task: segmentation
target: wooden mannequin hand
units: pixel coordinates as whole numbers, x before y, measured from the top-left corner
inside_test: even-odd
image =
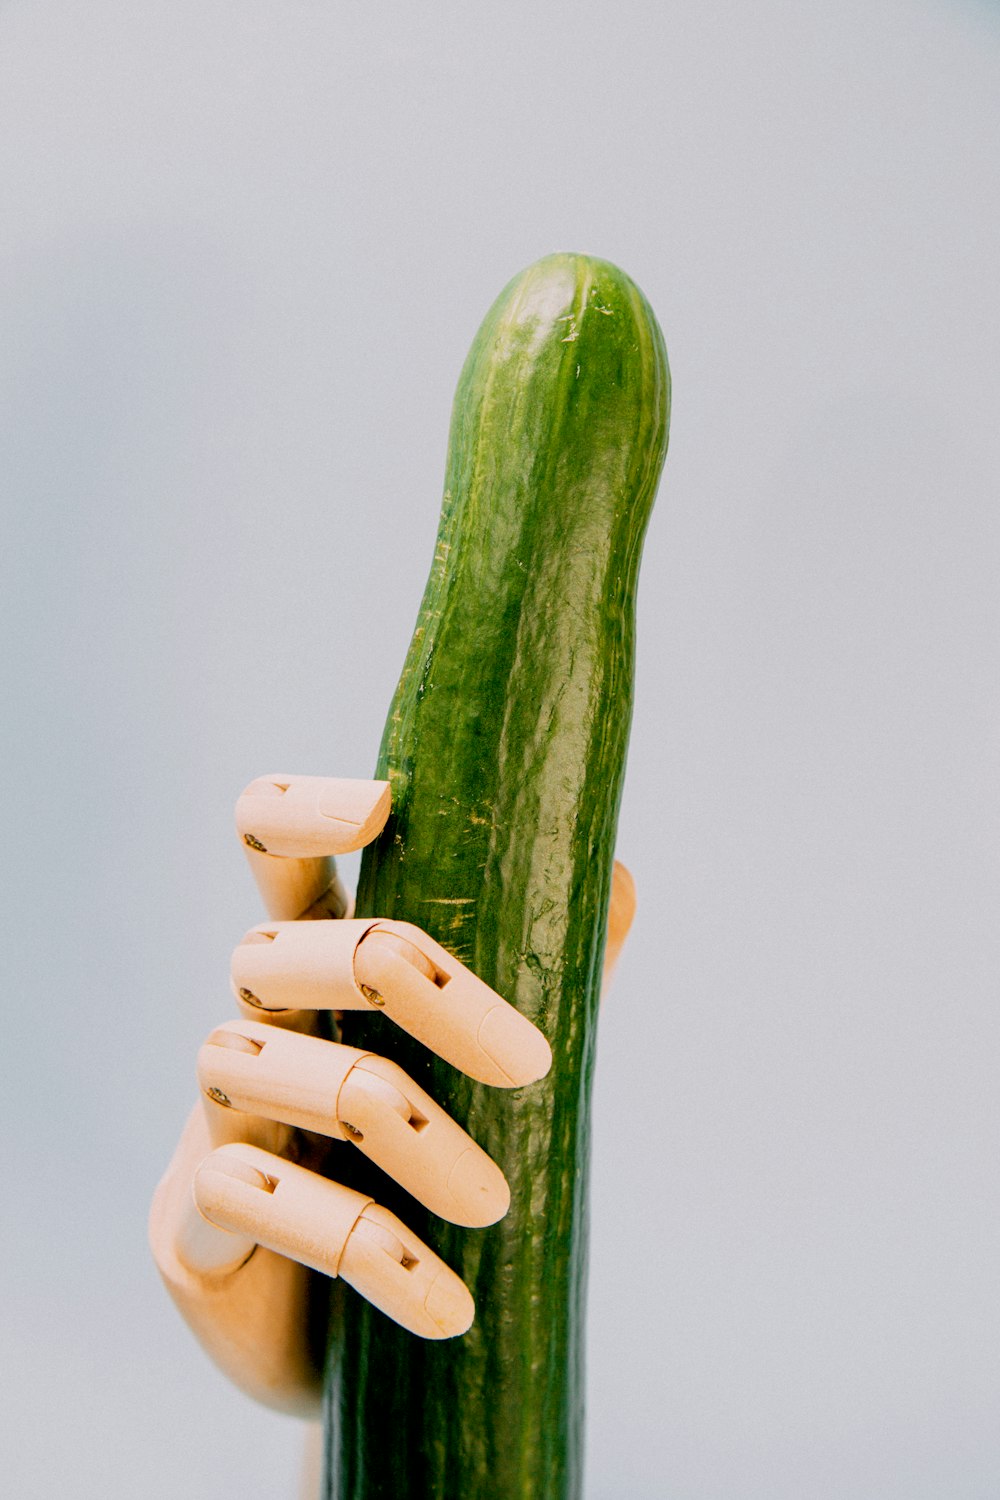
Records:
[[[486,1226],[505,1214],[510,1193],[499,1169],[417,1084],[389,1061],[322,1037],[323,1012],[378,1008],[456,1067],[490,1085],[518,1088],[545,1075],[552,1058],[538,1030],[419,929],[403,923],[353,919],[331,857],[374,840],[389,814],[389,783],[275,775],[251,783],[237,803],[237,825],[271,920],[250,931],[233,954],[232,981],[243,1019],[215,1028],[198,1055],[201,1096],[154,1198],[149,1228],[154,1257],[170,1293],[207,1352],[238,1385],[269,1405],[307,1417],[318,1411],[321,1349],[310,1348],[309,1330],[324,1327],[309,1305],[326,1293],[326,1276],[339,1276],[396,1320],[423,1337],[444,1338],[466,1331],[475,1308],[465,1284],[390,1212],[326,1176],[329,1155],[360,1148],[431,1210],[461,1225]],[[634,886],[627,870],[615,862],[604,979],[621,949],[635,909]]]

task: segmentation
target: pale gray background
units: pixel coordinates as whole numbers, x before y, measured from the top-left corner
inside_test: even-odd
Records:
[[[997,517],[1000,11],[992,4],[884,0],[360,6],[329,0],[28,0],[0,5],[0,192],[4,401],[5,811],[3,1311],[5,1493],[19,1498],[292,1496],[301,1433],[226,1388],[171,1311],[145,1251],[145,1206],[192,1097],[194,1051],[211,1023],[228,1015],[227,954],[259,910],[231,828],[231,804],[243,783],[265,770],[368,775],[431,555],[453,381],[482,312],[511,273],[550,249],[581,249],[620,261],[644,287],[665,328],[676,383],[672,446],[643,565],[636,716],[619,848],[639,882],[641,913],[603,1022],[597,1098],[590,1340],[588,1500],[993,1500],[1000,1491],[997,944],[1000,711]]]

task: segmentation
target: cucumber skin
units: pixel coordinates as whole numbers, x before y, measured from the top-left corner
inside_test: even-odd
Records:
[[[413,920],[544,1030],[555,1060],[547,1079],[518,1091],[495,1090],[468,1080],[376,1016],[345,1016],[343,1040],[391,1055],[442,1103],[504,1168],[513,1194],[507,1218],[486,1231],[461,1229],[436,1219],[353,1152],[352,1180],[396,1212],[466,1279],[478,1306],[469,1334],[435,1344],[409,1335],[349,1291],[333,1298],[326,1380],[326,1496],[331,1500],[512,1500],[568,1500],[581,1494],[589,1097],[615,837],[631,714],[635,594],[641,547],[667,445],[670,381],[663,337],[648,303],[628,277],[607,262],[569,254],[546,257],[512,280],[487,314],[467,358],[455,396],[441,521],[433,566],[383,739],[376,774],[392,783],[393,811],[383,834],[363,855],[356,912]]]

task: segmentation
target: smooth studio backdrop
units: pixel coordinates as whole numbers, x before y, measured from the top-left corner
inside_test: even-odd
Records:
[[[162,1293],[145,1247],[146,1205],[194,1094],[194,1053],[210,1026],[229,1015],[228,952],[260,911],[231,826],[236,793],[263,771],[369,775],[433,550],[452,387],[481,314],[514,271],[555,248],[615,259],[641,283],[665,327],[675,382],[672,444],[641,577],[636,711],[618,851],[638,878],[640,914],[601,1021],[593,1173],[588,1500],[995,1500],[1000,1469],[997,951],[1000,707],[997,513],[1000,15],[995,4],[892,0],[350,5],[338,0],[9,0],[0,6],[0,372],[3,384],[4,881],[3,1473],[17,1500],[293,1496],[301,1431],[230,1390],[201,1354]]]

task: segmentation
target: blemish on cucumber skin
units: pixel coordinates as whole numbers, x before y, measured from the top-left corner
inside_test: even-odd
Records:
[[[614,310],[599,300],[600,294],[596,286],[591,286],[589,293],[589,299],[594,306],[594,310],[606,316],[614,316]]]
[[[561,317],[555,320],[557,322],[565,322],[569,324],[569,329],[566,337],[561,340],[561,342],[573,342],[577,340],[579,336],[579,326],[576,313],[572,312]]]

